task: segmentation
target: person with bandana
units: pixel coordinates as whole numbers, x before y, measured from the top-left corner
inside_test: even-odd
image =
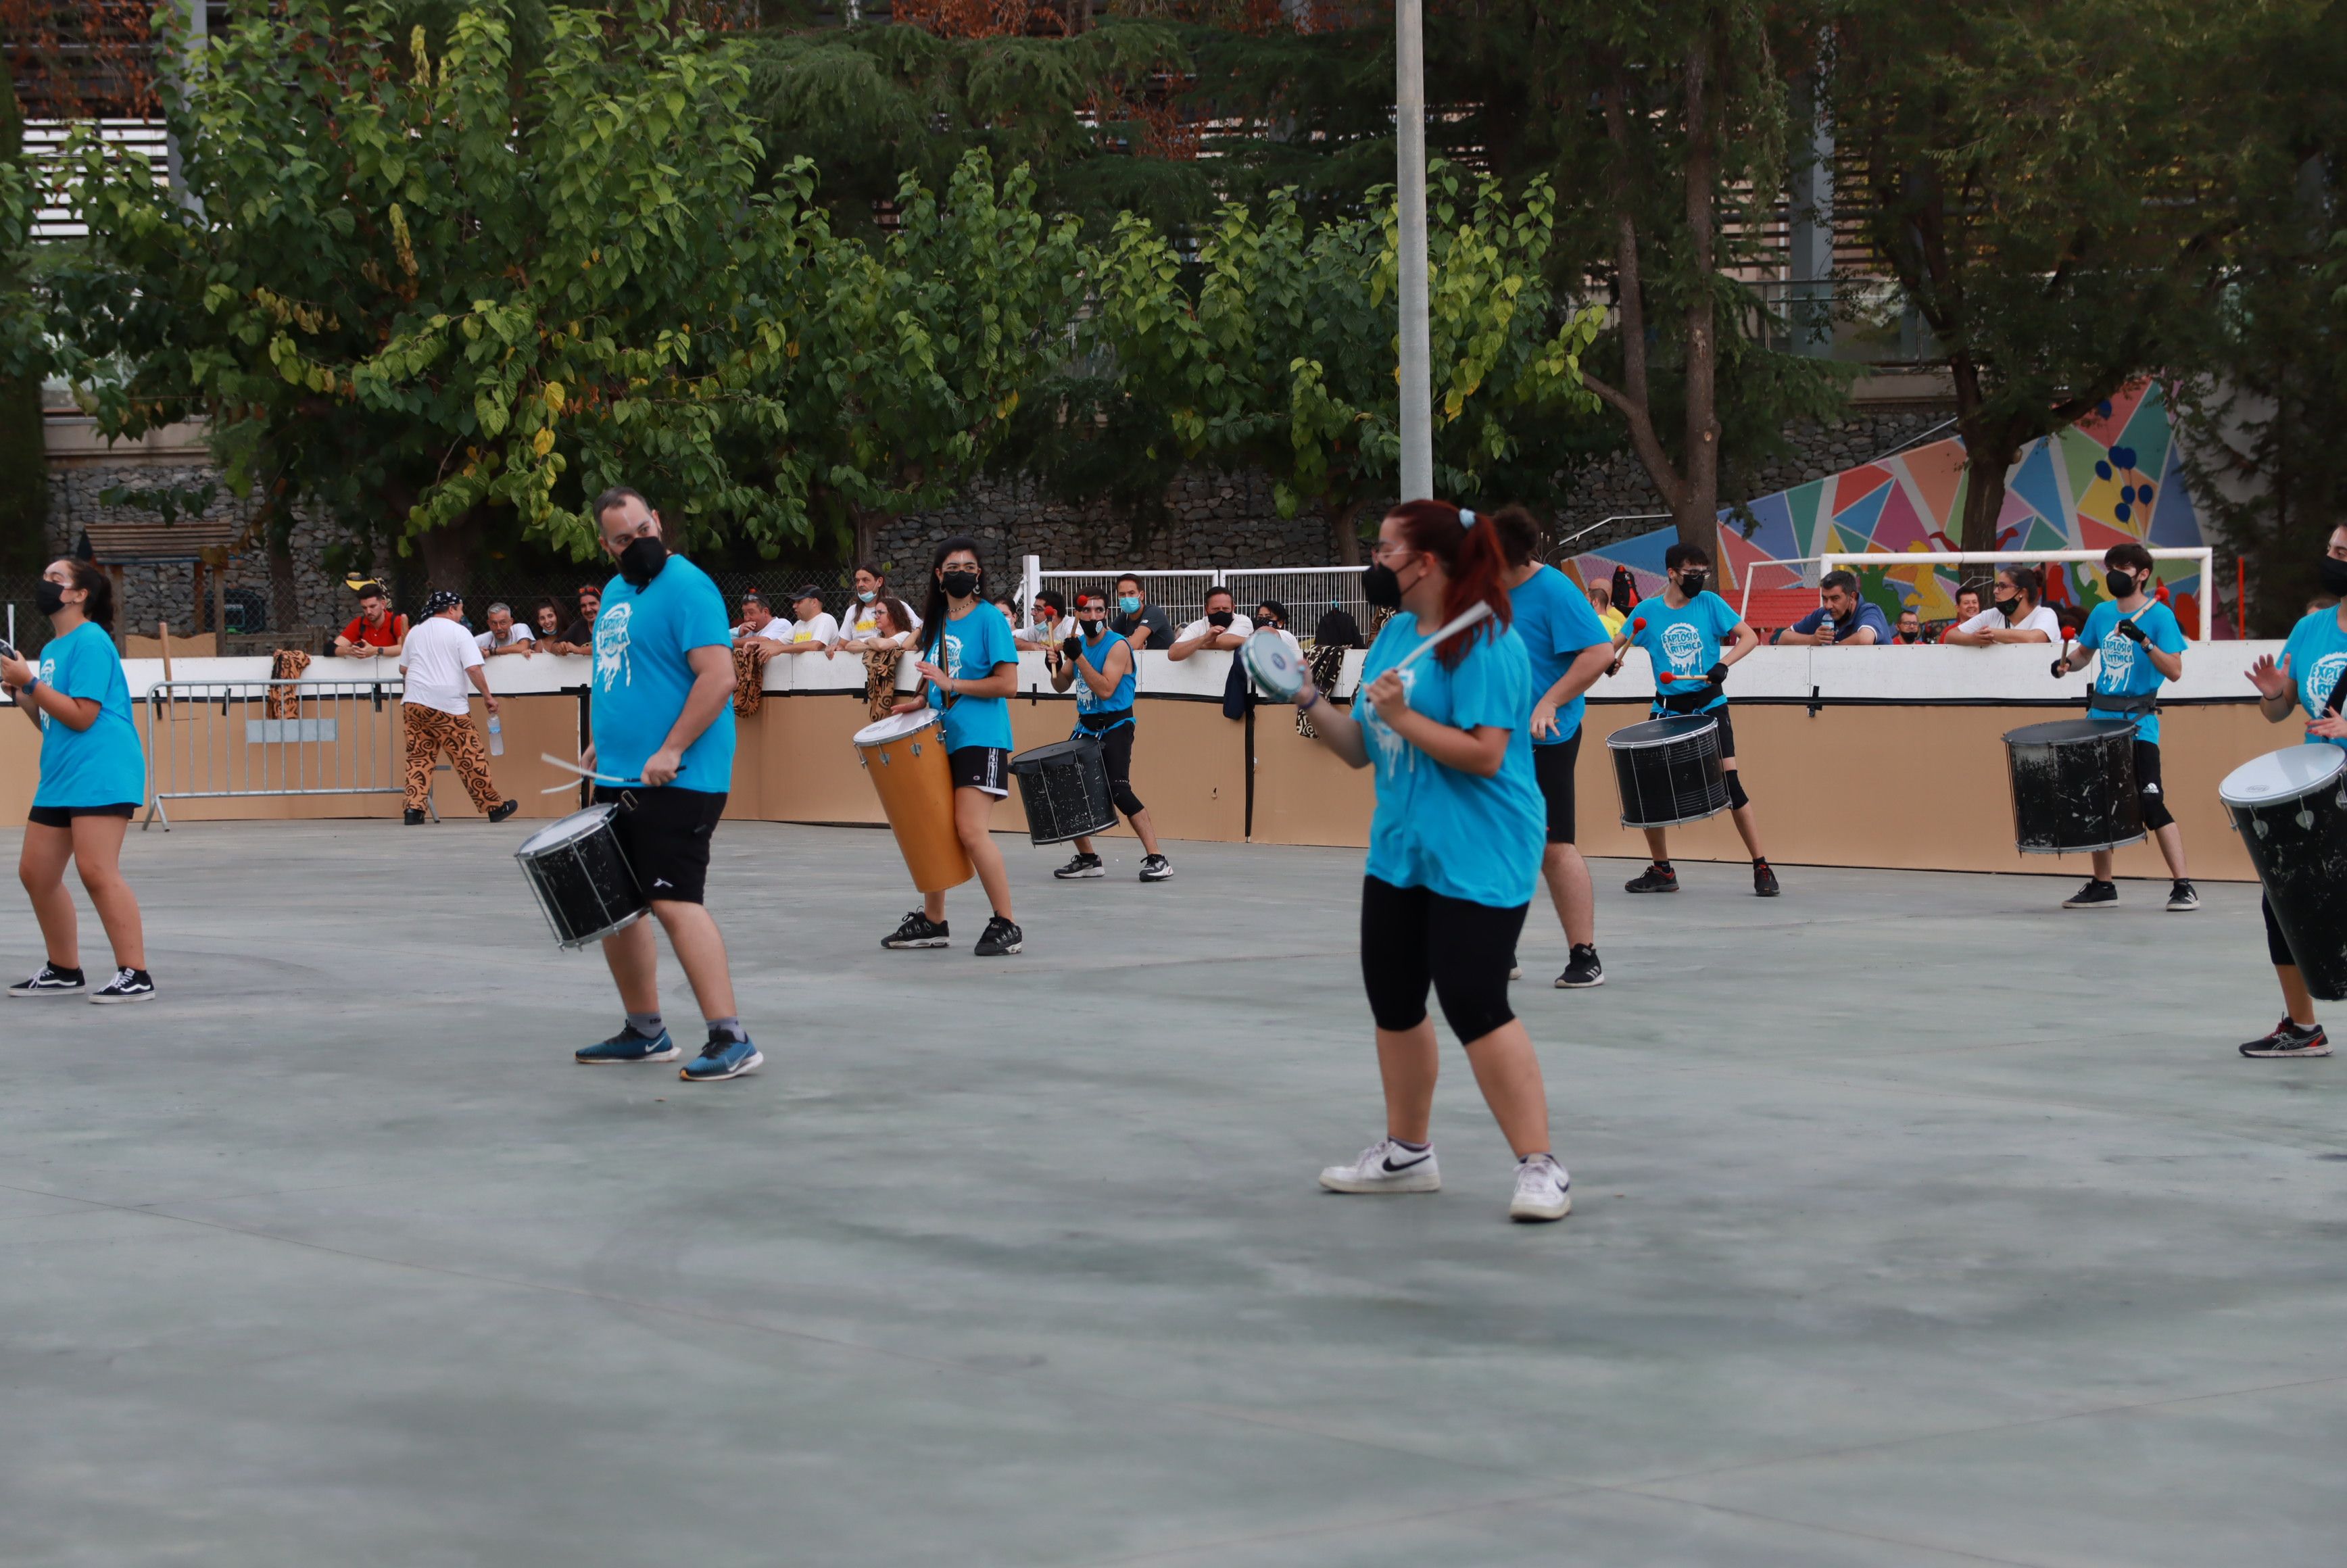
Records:
[[[1145,852],[1138,879],[1144,882],[1168,881],[1174,874],[1156,838],[1149,811],[1131,787],[1130,772],[1135,729],[1133,708],[1136,666],[1129,641],[1106,627],[1106,598],[1094,589],[1077,594],[1076,632],[1046,656],[1055,690],[1074,689],[1079,720],[1073,734],[1099,737],[1112,802],[1129,820]],[[1074,839],[1075,856],[1053,874],[1061,880],[1104,876],[1104,866],[1089,835]]]
[[[1385,518],[1361,588],[1369,605],[1396,610],[1368,652],[1349,715],[1307,683],[1296,693],[1299,710],[1311,713],[1318,739],[1353,768],[1372,767],[1376,794],[1361,907],[1361,961],[1385,1094],[1386,1134],[1350,1162],[1321,1172],[1321,1186],[1343,1194],[1423,1194],[1441,1186],[1430,1130],[1440,1053],[1426,999],[1432,989],[1516,1161],[1510,1217],[1523,1222],[1556,1221],[1571,1211],[1569,1175],[1553,1156],[1541,1064],[1508,997],[1509,969],[1542,864],[1544,808],[1533,765],[1528,717],[1538,695],[1525,647],[1513,630],[1506,557],[1493,528],[1471,511],[1432,499],[1402,503]],[[1479,603],[1491,615],[1399,669],[1428,634]]]
[[[2318,566],[2321,590],[2338,602],[2309,611],[2291,630],[2280,660],[2261,655],[2246,674],[2259,692],[2260,711],[2270,723],[2283,723],[2298,711],[2305,714],[2305,742],[2347,747],[2347,717],[2341,716],[2342,676],[2347,673],[2347,523],[2332,529]],[[2267,947],[2286,1006],[2286,1014],[2271,1032],[2238,1047],[2244,1057],[2271,1059],[2330,1056],[2332,1051],[2298,964],[2267,900],[2260,897]]]
[[[1640,601],[1631,621],[1630,644],[1646,651],[1657,679],[1652,718],[1701,713],[1717,719],[1732,819],[1751,857],[1756,897],[1777,897],[1781,887],[1760,845],[1755,814],[1740,779],[1725,680],[1728,670],[1760,644],[1759,636],[1724,600],[1708,589],[1709,557],[1700,547],[1676,542],[1665,551],[1665,586],[1663,594]],[[1645,828],[1652,864],[1624,886],[1631,893],[1676,893],[1679,884],[1668,856],[1666,830]]]
[[[756,1071],[764,1061],[740,1021],[723,935],[703,904],[712,837],[727,801],[736,743],[731,629],[722,593],[702,569],[666,548],[660,515],[632,488],[614,487],[597,497],[590,510],[603,548],[620,572],[603,589],[593,631],[589,718],[593,738],[581,761],[599,776],[592,799],[616,807],[610,822],[658,925],[666,934],[702,1013],[707,1039],[700,1056],[679,1070],[687,1082],[719,1081]],[[639,920],[601,941],[626,1018],[616,1035],[574,1052],[587,1065],[672,1061],[680,1054],[661,1014],[653,922]]]
[[[2167,911],[2186,912],[2198,908],[2198,894],[2188,876],[2180,827],[2165,804],[2161,775],[2160,727],[2155,698],[2165,681],[2181,678],[2186,639],[2170,607],[2149,597],[2155,582],[2152,557],[2142,544],[2125,541],[2107,549],[2104,559],[2110,599],[2094,608],[2076,637],[2076,651],[2057,656],[2051,669],[2057,679],[2100,660],[2086,709],[2088,719],[2135,720],[2133,758],[2142,823],[2157,841],[2172,879]],[[2092,876],[2063,907],[2066,908],[2108,908],[2118,903],[2112,851],[2092,851]]]
[[[895,704],[897,713],[917,712],[925,706],[938,710],[952,785],[952,806],[957,832],[991,906],[991,917],[972,951],[979,957],[1011,956],[1022,950],[1023,934],[1015,921],[1005,865],[989,829],[992,806],[1007,795],[1012,735],[1008,703],[1017,691],[1019,656],[1010,622],[999,610],[979,596],[984,580],[978,542],[964,535],[943,540],[934,556],[917,670],[924,681],[921,692]],[[949,945],[943,891],[925,893],[923,907],[910,911],[881,945],[889,949],[933,948]]]

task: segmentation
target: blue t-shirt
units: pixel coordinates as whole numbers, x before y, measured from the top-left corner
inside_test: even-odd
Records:
[[[2134,697],[2157,692],[2166,680],[2134,641],[2114,630],[2122,617],[2115,602],[2105,600],[2091,611],[2076,639],[2079,648],[2098,651],[2093,688],[2096,692],[2121,697]],[[2128,617],[2145,634],[2149,645],[2165,652],[2181,654],[2188,644],[2171,608],[2154,600]],[[2160,720],[2156,714],[2146,713],[2137,723],[2137,738],[2155,745],[2160,739]],[[2096,706],[2090,699],[2087,712],[2096,713]],[[2124,717],[2117,713],[2103,713],[2104,717]]]
[[[89,728],[77,731],[44,713],[38,784],[33,804],[37,806],[67,807],[144,804],[147,772],[122,664],[108,632],[95,622],[87,621],[45,645],[38,662],[38,678],[63,696],[98,702],[100,712]]]
[[[1672,692],[1675,685],[1701,684],[1704,674],[1718,661],[1722,642],[1741,619],[1719,596],[1706,589],[1680,609],[1671,609],[1661,595],[1641,600],[1631,613],[1631,626],[1644,619],[1644,629],[1632,633],[1632,643],[1647,651],[1657,678],[1655,714],[1665,712],[1659,699]],[[1698,711],[1708,712],[1726,705],[1725,692],[1719,692]],[[1672,685],[1664,684],[1658,677],[1666,671],[1679,679]]]
[[[1536,705],[1542,695],[1563,677],[1579,652],[1592,646],[1610,643],[1611,638],[1585,594],[1559,570],[1544,566],[1511,591],[1513,630],[1524,645],[1531,670],[1530,702]],[[1579,733],[1586,705],[1585,694],[1578,694],[1557,711],[1554,734],[1532,739],[1533,745],[1563,743]]]
[[[640,778],[648,758],[662,745],[682,712],[696,678],[687,657],[693,649],[732,646],[731,623],[722,593],[707,575],[687,559],[671,554],[658,575],[641,590],[616,576],[606,585],[593,634],[590,716],[599,772],[624,779]],[[731,701],[685,752],[674,787],[705,793],[728,794],[737,734]]]
[[[1129,653],[1127,667],[1110,697],[1100,697],[1080,672],[1071,683],[1079,715],[1092,717],[1122,712],[1123,716],[1101,730],[1088,730],[1080,723],[1077,733],[1099,733],[1133,722],[1132,712],[1134,698],[1136,661]],[[1098,641],[1086,641],[1081,636],[1069,638],[1062,645],[1063,651],[1071,652],[1096,672],[1104,673],[1114,649],[1129,640],[1104,628]]]
[[[938,625],[924,628],[921,658],[940,665],[956,680],[983,680],[1000,663],[1016,663],[1019,657],[1012,632],[1001,611],[982,600],[958,620],[940,615]],[[941,711],[948,753],[976,745],[1009,750],[1013,742],[1007,699],[958,695],[948,708],[943,689],[932,682],[928,689],[928,705]],[[943,658],[936,657],[936,646],[941,630]]]
[[[2301,705],[2311,719],[2325,715],[2332,691],[2347,668],[2347,632],[2339,629],[2337,610],[2327,608],[2310,612],[2296,624],[2287,641],[2282,655],[2297,685]],[[2306,740],[2347,746],[2347,741],[2309,735]]]
[[[1836,625],[1833,641],[1839,643],[1854,637],[1861,628],[1870,627],[1876,631],[1877,644],[1888,645],[1894,636],[1891,628],[1880,609],[1871,603],[1861,601],[1854,614]],[[1815,635],[1829,611],[1821,605],[1797,621],[1791,630],[1804,636]]]
[[[1486,624],[1455,670],[1446,668],[1431,651],[1400,673],[1413,711],[1461,730],[1490,726],[1512,731],[1501,771],[1487,780],[1439,764],[1387,726],[1364,694],[1354,704],[1375,776],[1377,798],[1366,868],[1368,874],[1396,886],[1416,887],[1492,907],[1512,908],[1530,903],[1540,873],[1545,844],[1545,806],[1533,773],[1526,718],[1533,700],[1530,661],[1515,632]],[[1367,655],[1359,685],[1363,694],[1382,671],[1399,663],[1421,640],[1415,616],[1404,611],[1391,618]]]

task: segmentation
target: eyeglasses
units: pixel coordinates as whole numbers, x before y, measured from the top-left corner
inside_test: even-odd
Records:
[[[1410,556],[1419,553],[1406,545],[1397,542],[1381,540],[1372,548],[1371,555],[1374,561],[1384,563],[1398,556]]]

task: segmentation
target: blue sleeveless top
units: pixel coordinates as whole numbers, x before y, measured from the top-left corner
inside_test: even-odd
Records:
[[[1132,711],[1134,699],[1137,656],[1133,656],[1111,697],[1100,697],[1080,673],[1072,684],[1079,717],[1078,733],[1100,733],[1133,722]],[[1105,663],[1116,646],[1128,642],[1125,637],[1105,628],[1096,642],[1078,637],[1071,640],[1080,661],[1097,672],[1105,672]]]

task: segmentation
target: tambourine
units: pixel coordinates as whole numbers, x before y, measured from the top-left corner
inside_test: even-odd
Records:
[[[1306,664],[1275,630],[1259,630],[1242,643],[1237,654],[1250,679],[1266,694],[1277,702],[1291,702],[1300,692],[1309,677]]]

